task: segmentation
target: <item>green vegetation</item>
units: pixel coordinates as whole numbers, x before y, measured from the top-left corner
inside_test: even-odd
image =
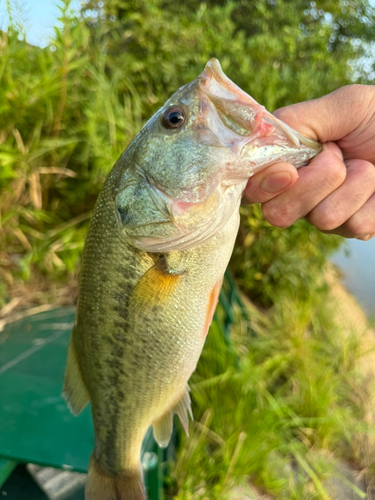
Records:
[[[369,82],[364,63],[375,34],[375,9],[368,0],[289,1],[283,0],[230,1],[114,0],[87,2],[78,17],[69,10],[69,0],[65,0],[55,38],[46,48],[30,46],[24,41],[23,20],[10,0],[11,23],[8,32],[0,35],[0,307],[18,296],[22,304],[59,299],[58,290],[74,281],[93,205],[110,168],[147,119],[178,87],[197,76],[211,56],[218,57],[227,75],[271,111],[283,105],[317,97],[349,82]],[[371,473],[374,457],[363,455],[361,443],[371,436],[372,431],[360,398],[366,396],[358,361],[362,352],[356,340],[335,321],[325,273],[327,256],[339,246],[340,239],[320,234],[303,220],[286,230],[272,228],[262,217],[259,206],[242,207],[242,224],[230,268],[237,284],[227,280],[219,309],[191,387],[196,418],[189,441],[184,441],[171,472],[170,496],[174,491],[179,499],[227,498],[232,487],[249,480],[261,490],[281,499],[329,498],[323,482],[333,472],[335,459],[342,458]],[[237,306],[230,307],[236,285],[245,296]],[[231,344],[223,334],[231,323]],[[259,309],[246,303],[249,298]]]
[[[323,482],[335,474],[336,460],[343,459],[363,467],[368,456],[363,449],[359,450],[361,440],[373,431],[366,421],[362,402],[367,396],[363,380],[357,371],[360,352],[358,337],[350,332],[344,337],[332,315],[332,304],[327,303],[327,294],[315,294],[307,300],[287,299],[279,302],[267,316],[261,314],[254,308],[250,308],[252,321],[240,320],[232,332],[232,348],[228,349],[222,334],[219,320],[212,325],[204,352],[190,383],[194,400],[195,420],[189,438],[184,437],[174,474],[178,487],[178,500],[228,499],[234,486],[241,484],[246,485],[246,480],[278,499],[331,499]],[[245,487],[243,491],[252,499],[251,490]]]

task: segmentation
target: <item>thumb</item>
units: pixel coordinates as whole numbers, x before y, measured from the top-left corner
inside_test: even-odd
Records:
[[[373,115],[374,107],[370,105],[374,100],[374,90],[372,86],[364,85],[349,85],[341,88],[331,93],[320,98],[288,106],[275,111],[274,115],[305,136],[313,139],[322,143],[333,141],[338,141],[360,127],[360,125]]]
[[[298,173],[294,166],[288,163],[276,163],[250,178],[245,189],[244,194],[245,198],[248,203],[264,203],[288,189],[295,183],[298,177]]]

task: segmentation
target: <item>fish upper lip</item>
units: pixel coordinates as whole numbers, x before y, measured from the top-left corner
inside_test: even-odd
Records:
[[[212,58],[206,65],[204,71],[199,76],[203,90],[207,92],[209,84],[213,84],[214,89],[210,89],[212,94],[222,98],[251,104],[255,103],[251,96],[244,91],[231,80],[227,76],[223,71],[219,62],[216,58]]]
[[[213,58],[207,63],[205,68],[199,77],[201,84],[201,88],[207,97],[217,109],[217,101],[221,99],[224,103],[222,107],[221,112],[225,114],[225,100],[238,107],[237,112],[232,115],[233,121],[245,130],[249,130],[249,136],[233,131],[244,138],[248,137],[248,141],[239,139],[240,147],[236,152],[240,154],[245,146],[258,138],[268,136],[267,127],[273,127],[272,133],[280,131],[280,135],[290,141],[291,145],[299,149],[310,148],[318,152],[321,150],[321,145],[317,142],[304,136],[287,125],[269,112],[248,94],[228,78],[222,70],[219,61]],[[242,107],[244,111],[247,108],[253,110],[253,115],[249,114],[250,121],[243,117]],[[225,122],[223,126],[227,126]],[[218,113],[220,116],[220,109]]]

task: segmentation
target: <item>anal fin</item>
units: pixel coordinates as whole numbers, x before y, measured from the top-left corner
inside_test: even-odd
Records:
[[[173,428],[173,415],[177,414],[186,433],[188,435],[189,414],[192,421],[193,420],[193,416],[191,408],[191,403],[188,385],[181,396],[172,408],[163,414],[158,420],[153,423],[153,431],[154,437],[160,447],[164,447],[168,446],[171,436]]]
[[[160,447],[167,447],[169,443],[171,436],[173,428],[173,414],[171,410],[168,410],[163,416],[153,423],[153,434],[156,441]]]
[[[86,406],[90,399],[87,389],[83,380],[77,358],[76,350],[74,345],[73,334],[72,334],[69,343],[64,383],[63,392],[63,396],[66,400],[70,409],[74,415],[78,415]]]

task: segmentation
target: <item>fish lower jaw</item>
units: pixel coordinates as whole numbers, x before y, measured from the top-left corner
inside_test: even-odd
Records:
[[[221,203],[215,212],[211,216],[207,216],[197,227],[189,228],[181,223],[176,219],[176,224],[179,229],[179,234],[167,239],[160,237],[148,237],[134,238],[131,242],[134,246],[144,251],[151,252],[159,252],[163,253],[173,251],[185,251],[204,244],[213,238],[224,226],[239,208],[241,197],[246,185],[247,180],[228,187],[225,191],[227,194],[225,202]]]

